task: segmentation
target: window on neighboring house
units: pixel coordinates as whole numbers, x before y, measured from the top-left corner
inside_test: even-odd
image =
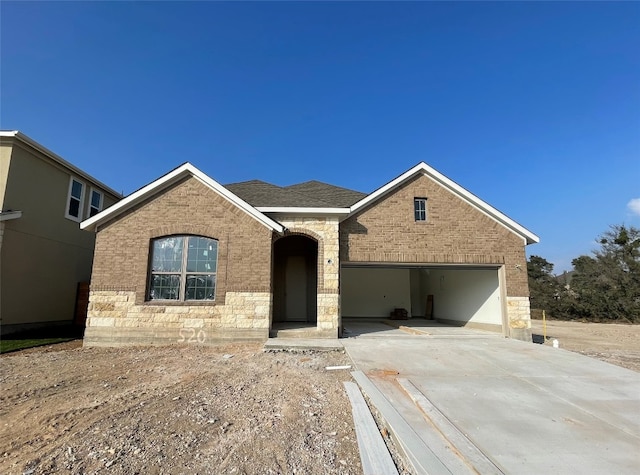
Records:
[[[205,300],[214,300],[216,280],[218,242],[214,239],[198,236],[172,236],[154,239],[151,244],[151,255],[148,300],[171,300],[182,301]]]
[[[427,198],[414,198],[414,216],[416,222],[422,221],[423,222],[427,220],[427,212],[426,208]]]
[[[84,195],[84,184],[76,179],[72,178],[70,180],[66,213],[66,217],[80,222],[82,218],[82,206]]]
[[[91,217],[99,213],[102,209],[103,199],[103,195],[99,191],[91,189],[90,202],[89,216]]]

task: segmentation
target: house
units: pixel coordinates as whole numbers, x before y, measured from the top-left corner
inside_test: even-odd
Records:
[[[368,195],[315,181],[282,187],[255,180],[223,186],[187,162],[86,221],[80,227],[97,233],[85,345],[201,343],[223,340],[262,340],[284,328],[303,328],[307,336],[333,338],[340,337],[342,318],[386,317],[397,308],[405,309],[410,317],[432,317],[442,322],[494,330],[510,337],[531,341],[529,301],[525,246],[539,241],[534,234],[432,168],[422,162]]]
[[[121,198],[119,194],[20,132],[16,131],[0,131],[0,320],[2,335],[33,327],[73,322],[78,283],[90,281],[95,236],[80,230],[79,223],[84,219],[95,215]]]

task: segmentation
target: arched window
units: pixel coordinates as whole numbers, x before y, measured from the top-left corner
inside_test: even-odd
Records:
[[[148,300],[175,300],[180,301],[203,300],[214,300],[217,265],[218,242],[214,239],[198,236],[183,235],[185,236],[172,236],[154,239],[151,244],[151,258],[150,262]]]

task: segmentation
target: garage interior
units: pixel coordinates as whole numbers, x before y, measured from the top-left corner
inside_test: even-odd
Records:
[[[460,265],[438,266],[425,264],[419,265],[389,265],[345,264],[341,270],[341,314],[343,318],[389,318],[394,309],[406,309],[408,318],[420,318],[455,326],[464,326],[504,333],[502,297],[500,287],[499,268],[495,266],[485,267]]]

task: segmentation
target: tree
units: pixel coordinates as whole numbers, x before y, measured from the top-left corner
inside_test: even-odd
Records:
[[[575,317],[602,320],[624,320],[635,323],[640,323],[640,229],[620,225],[614,225],[599,238],[600,249],[593,252],[593,256],[580,256],[572,261],[575,272],[571,284],[571,291],[575,294],[575,299],[570,307],[569,312]]]
[[[529,284],[531,305],[533,309],[544,310],[555,315],[557,307],[557,300],[561,289],[561,285],[552,273],[554,265],[543,258],[538,256],[532,255],[527,263],[527,268]]]

